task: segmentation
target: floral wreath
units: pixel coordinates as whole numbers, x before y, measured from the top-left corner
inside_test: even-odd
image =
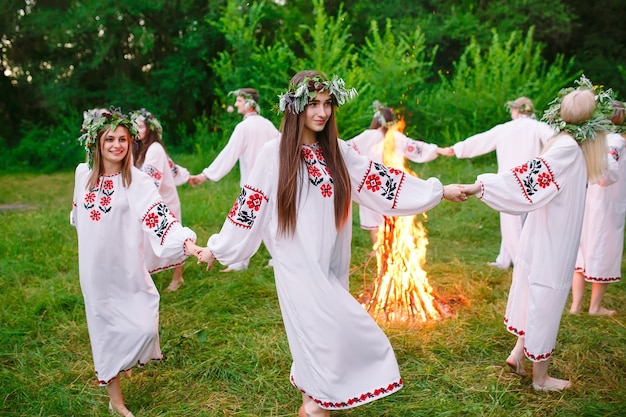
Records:
[[[375,110],[373,117],[375,119],[376,119],[381,126],[384,127],[388,128],[392,126],[396,123],[395,118],[393,120],[387,121],[381,111],[385,106],[384,106],[377,100],[375,100],[372,104],[372,106]]]
[[[228,93],[229,97],[231,95],[240,96],[244,98],[244,103],[246,107],[246,109],[253,108],[254,108],[255,112],[260,114],[261,110],[259,105],[254,99],[251,94],[247,93],[241,89],[237,89]]]
[[[121,112],[120,108],[114,108],[112,105],[109,110],[94,109],[83,112],[83,122],[81,128],[81,136],[77,139],[84,147],[87,153],[89,166],[93,166],[93,161],[94,145],[96,144],[98,133],[105,129],[114,130],[119,126],[123,126],[127,128],[132,138],[138,137],[138,127],[136,121]]]
[[[133,121],[136,125],[138,120],[143,120],[146,125],[151,131],[155,131],[158,134],[159,138],[162,138],[162,127],[160,123],[156,117],[150,112],[143,108],[132,112],[130,116]],[[140,140],[139,135],[137,140]]]
[[[336,105],[340,106],[352,99],[358,94],[355,88],[346,89],[344,80],[335,76],[330,80],[326,80],[320,76],[316,76],[312,78],[306,77],[303,81],[296,85],[291,84],[287,92],[278,96],[279,98],[279,112],[289,111],[293,114],[297,114],[303,111],[308,102],[316,96],[318,92],[327,91],[333,98]]]
[[[593,85],[589,79],[583,74],[580,79],[574,82],[580,86],[564,88],[560,90],[557,97],[549,104],[549,108],[543,114],[542,120],[558,131],[564,131],[568,133],[580,142],[587,140],[593,140],[597,131],[615,132],[615,125],[611,122],[610,118],[613,113],[613,108],[612,103],[615,99],[615,94],[611,89],[603,90],[602,86]],[[572,91],[590,89],[595,95],[596,106],[590,118],[578,124],[571,124],[562,120],[561,115],[561,104],[564,97]]]

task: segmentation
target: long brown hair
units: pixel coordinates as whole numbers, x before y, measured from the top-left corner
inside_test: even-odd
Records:
[[[304,112],[295,113],[287,109],[281,124],[282,136],[279,146],[279,177],[277,193],[278,235],[292,235],[295,230],[297,219],[296,207],[300,192],[298,184],[306,179],[308,174],[304,168],[302,156],[304,121]],[[351,196],[349,175],[339,148],[337,127],[335,116],[335,105],[323,130],[315,135],[321,148],[333,181],[335,222],[336,229],[340,230],[348,218]],[[298,73],[291,79],[290,86],[298,85],[307,78],[321,77],[328,80],[320,71],[306,70]]]
[[[146,122],[146,136],[142,139],[138,138],[133,147],[134,165],[139,168],[141,168],[145,160],[145,155],[148,149],[152,144],[156,142],[160,144],[164,149],[167,154],[167,149],[158,132],[151,129],[149,124]]]
[[[87,185],[88,190],[95,188],[99,178],[104,170],[101,147],[101,140],[111,129],[108,127],[98,132],[96,141],[94,145],[93,166]],[[132,181],[131,166],[132,168],[132,156],[133,138],[127,127],[123,125],[118,125],[125,129],[126,131],[128,143],[128,150],[122,162],[122,172],[121,170],[123,185],[124,187],[128,187]]]

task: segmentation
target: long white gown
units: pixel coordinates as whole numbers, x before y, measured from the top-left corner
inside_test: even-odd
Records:
[[[620,134],[608,134],[607,143],[613,162],[617,164],[617,173],[615,181],[605,186],[598,184],[589,184],[587,195],[581,240],[576,263],[576,271],[582,273],[588,282],[608,283],[619,282],[621,278],[621,268],[624,243],[624,230],[626,215],[626,141]]]
[[[549,125],[527,116],[521,115],[520,117],[496,126],[489,130],[472,136],[463,141],[456,143],[453,148],[457,158],[471,158],[489,153],[495,150],[499,173],[503,172],[519,165],[540,154],[542,149],[550,138],[554,136],[555,132]],[[500,213],[501,245],[500,250],[495,262],[496,266],[505,269],[515,262],[519,246],[519,242],[524,216],[514,215],[507,213]]]
[[[392,347],[384,333],[348,290],[352,228],[350,217],[339,232],[335,226],[333,186],[320,145],[302,146],[303,156],[296,228],[293,236],[277,235],[277,215],[276,198],[279,165],[278,144],[277,140],[267,144],[262,150],[255,166],[219,233],[210,237],[207,245],[221,264],[228,264],[248,257],[256,251],[267,227],[275,242],[270,251],[273,258],[277,293],[293,361],[290,378],[293,385],[314,400],[320,407],[331,410],[355,407],[394,393],[402,387],[402,381]],[[343,141],[339,140],[340,149],[350,175],[352,199],[358,203],[388,215],[408,215],[426,211],[437,205],[443,197],[443,186],[438,179],[421,180],[396,169],[387,168],[360,155]]]
[[[577,142],[569,135],[563,134],[558,136],[546,153],[508,171],[497,174],[481,174],[477,180],[482,183],[483,191],[477,196],[489,206],[496,210],[513,214],[528,213],[520,238],[520,249],[514,269],[504,321],[508,331],[525,339],[524,353],[532,361],[548,360],[554,351],[562,313],[572,284],[572,273],[580,240],[584,209],[587,179],[587,171],[583,154]]]
[[[70,218],[77,231],[80,284],[84,299],[87,323],[96,376],[100,385],[107,385],[119,372],[161,358],[158,331],[159,309],[159,294],[144,263],[144,239],[149,241],[155,253],[166,258],[185,255],[184,243],[188,238],[195,242],[196,236],[192,230],[182,227],[163,202],[151,178],[136,168],[132,167],[132,182],[128,188],[123,187],[121,174],[100,177],[96,188],[88,190],[86,185],[91,172],[87,164],[79,164],[76,170],[72,212]]]
[[[163,146],[159,142],[154,142],[147,148],[144,161],[140,169],[152,178],[164,202],[177,219],[182,223],[182,214],[180,201],[176,187],[186,183],[189,179],[190,175],[187,169],[175,164],[167,154]],[[148,242],[145,242],[144,252],[146,264],[150,273],[155,273],[164,270],[174,268],[183,264],[186,258],[181,256],[174,258],[163,258],[156,255]]]
[[[423,163],[431,161],[437,158],[437,152],[438,146],[409,138],[401,132],[395,132],[395,152],[397,155],[417,163]],[[368,129],[356,136],[346,142],[361,154],[369,158],[374,162],[383,163],[384,139],[385,135],[381,130],[375,129]],[[367,230],[377,230],[380,225],[384,224],[384,216],[363,206],[359,206],[359,219],[361,228]]]

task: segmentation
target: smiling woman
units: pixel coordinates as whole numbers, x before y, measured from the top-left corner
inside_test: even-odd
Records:
[[[211,267],[217,259],[224,265],[251,256],[257,249],[264,234],[269,230],[277,292],[292,358],[290,381],[302,394],[303,405],[299,408],[299,417],[328,416],[330,411],[357,407],[397,392],[403,384],[394,352],[385,334],[348,290],[351,243],[351,200],[389,215],[419,214],[435,206],[444,198],[460,202],[462,195],[456,186],[443,186],[437,178],[422,180],[370,160],[339,139],[335,118],[335,108],[356,95],[355,89],[346,89],[342,80],[336,77],[330,80],[317,71],[302,71],[292,78],[287,92],[280,97],[280,108],[284,113],[281,139],[266,144],[219,234],[212,236],[198,258]],[[373,178],[379,179],[386,187],[370,187]]]
[[[119,380],[119,373],[161,358],[158,330],[159,294],[150,276],[141,253],[145,239],[158,256],[183,260],[198,249],[195,243],[196,236],[193,231],[182,226],[163,201],[150,177],[133,166],[130,146],[137,131],[135,124],[117,109],[101,112],[85,112],[84,133],[79,140],[85,144],[92,166],[87,163],[80,164],[76,170],[71,223],[75,226],[78,235],[80,283],[84,301],[95,371],[99,385],[106,386],[110,398],[109,409],[127,417],[132,415],[124,403]]]

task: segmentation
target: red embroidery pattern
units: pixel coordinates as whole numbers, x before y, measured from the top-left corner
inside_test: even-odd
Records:
[[[265,194],[261,191],[245,185],[242,189],[238,197],[230,211],[227,218],[234,225],[248,229],[252,228],[257,217],[265,202],[269,201]]]
[[[165,237],[171,228],[173,224],[177,223],[178,221],[173,213],[171,213],[169,209],[162,201],[158,201],[150,207],[141,220],[147,229],[161,239],[161,243],[162,245]]]
[[[311,184],[317,187],[319,187],[321,195],[325,198],[330,198],[333,194],[333,180],[325,161],[321,146],[317,143],[310,145],[304,145],[302,148],[302,157],[307,165],[308,176]]]
[[[524,352],[527,358],[534,361],[540,361],[545,360],[551,357],[554,352],[555,349],[552,349],[550,352],[537,355],[535,355],[531,353],[525,348],[524,347]]]
[[[358,188],[359,193],[363,191],[363,187],[365,186],[365,190],[379,194],[387,200],[391,202],[391,208],[395,208],[397,204],[398,193],[404,181],[405,173],[398,169],[387,167],[379,163],[371,161],[368,169],[364,176],[362,181]]]
[[[617,282],[621,281],[621,276],[611,277],[596,277],[588,276],[583,268],[577,267],[575,271],[583,274],[586,282],[591,282],[608,283]]]
[[[293,385],[303,393],[313,400],[316,404],[325,409],[335,409],[335,410],[354,407],[356,405],[370,402],[382,396],[390,395],[402,388],[403,384],[402,378],[395,382],[391,383],[387,386],[378,388],[372,392],[362,393],[361,395],[339,402],[332,402],[322,401],[309,395],[307,392],[297,386],[292,375],[291,375],[290,379]]]
[[[159,187],[160,189],[161,182],[163,178],[163,174],[154,167],[150,165],[146,165],[142,167],[142,171],[149,175],[153,180],[158,189]]]
[[[504,323],[508,331],[520,337],[525,335],[525,331],[524,330],[520,330],[512,326],[508,325],[508,321],[509,321],[507,317],[504,318]]]
[[[112,196],[115,192],[114,187],[114,181],[109,178],[103,180],[101,176],[97,181],[95,186],[85,194],[84,199],[83,207],[89,211],[89,218],[93,221],[101,221],[102,215],[111,211]],[[102,194],[99,199],[98,207],[96,207],[96,201],[100,193]]]
[[[522,165],[516,167],[511,170],[522,190],[526,199],[532,204],[533,202],[531,197],[543,190],[546,190],[553,186],[558,190],[560,189],[548,164],[541,158],[535,158]]]

